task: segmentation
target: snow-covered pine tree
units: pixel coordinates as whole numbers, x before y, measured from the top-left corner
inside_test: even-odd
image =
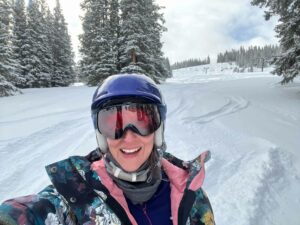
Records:
[[[163,62],[165,66],[166,70],[167,68],[168,73],[167,76],[168,74],[167,78],[169,78],[173,76],[171,67],[170,62],[168,58],[163,58]]]
[[[0,0],[0,96],[6,96],[15,94],[20,91],[13,85],[18,82],[19,78],[19,74],[15,73],[15,69],[16,63],[13,58],[11,38],[12,11],[12,6],[10,0]]]
[[[146,29],[147,34],[150,38],[150,45],[151,55],[150,59],[154,65],[155,71],[155,75],[158,79],[162,80],[166,79],[169,75],[168,69],[165,67],[162,49],[162,44],[161,39],[162,33],[167,30],[166,29],[163,25],[165,22],[163,15],[160,11],[163,8],[155,4],[154,0],[143,0],[144,2],[144,8],[143,6],[144,11],[143,13],[147,24]]]
[[[44,17],[45,30],[45,33],[48,44],[50,50],[51,56],[51,64],[49,64],[49,71],[51,74],[51,86],[56,86],[54,85],[53,84],[53,80],[55,79],[54,74],[55,74],[54,67],[54,46],[55,42],[54,23],[54,17],[51,11],[48,6],[46,6],[45,11],[46,11]]]
[[[115,71],[115,67],[114,70],[111,72],[118,72],[120,71],[120,63],[119,65],[120,57],[119,46],[118,39],[120,35],[120,19],[119,12],[120,8],[119,4],[119,0],[110,0],[109,13],[109,32],[110,36],[112,52],[111,54],[113,58],[113,61],[116,67],[116,71]]]
[[[280,54],[274,59],[275,69],[273,73],[283,77],[282,84],[287,83],[293,80],[296,76],[300,75],[300,0],[252,0],[251,4],[256,5],[260,7],[265,7],[268,9],[265,13],[265,19],[267,20],[274,15],[278,15],[280,23],[276,26],[275,30],[277,33],[277,35],[280,39],[280,45],[282,53]]]
[[[79,63],[80,64],[79,69],[80,76],[82,80],[88,83],[88,78],[90,74],[94,75],[93,66],[94,60],[93,62],[92,49],[92,39],[93,41],[96,37],[96,33],[94,31],[94,27],[98,27],[98,20],[93,17],[93,11],[92,7],[93,1],[89,0],[85,0],[81,3],[81,7],[85,14],[83,18],[82,17],[83,23],[82,21],[83,34],[80,35],[79,38],[81,45],[79,50],[81,54],[81,59]]]
[[[168,73],[163,63],[163,59],[161,49],[162,45],[160,39],[161,34],[164,29],[160,22],[163,22],[162,16],[158,11],[160,8],[154,4],[152,0],[122,0],[120,4],[121,12],[121,25],[119,42],[120,46],[120,58],[121,72],[130,72],[144,73],[158,82],[161,78],[167,77]]]
[[[25,77],[26,73],[24,60],[25,56],[26,42],[26,22],[27,20],[25,12],[25,1],[23,0],[16,0],[14,1],[13,10],[13,33],[12,31],[13,37],[12,41],[13,45],[13,52],[14,58],[19,64],[19,68],[18,66],[20,77],[20,79],[18,83],[16,83],[16,86],[21,87],[21,88],[26,87],[26,81]]]
[[[40,5],[38,0],[29,0],[27,11],[27,25],[25,35],[26,33],[26,43],[25,56],[24,60],[26,73],[25,77],[26,81],[26,87],[50,87],[51,78],[49,73],[45,73],[45,66],[44,62],[45,62],[43,53],[45,52],[45,45],[48,45],[48,43],[43,42],[45,35],[43,32],[43,27],[40,9]]]
[[[41,25],[39,32],[39,36],[40,50],[39,56],[41,61],[41,76],[45,81],[45,83],[41,86],[45,87],[49,87],[53,86],[52,84],[53,66],[53,62],[52,47],[50,44],[51,37],[49,37],[49,32],[51,28],[51,26],[48,21],[46,17],[49,10],[49,8],[45,0],[39,0],[40,7],[39,10],[41,22],[42,27]]]
[[[71,41],[70,37],[68,33],[67,25],[64,18],[60,4],[59,0],[56,0],[56,5],[54,9],[54,23],[50,30],[54,29],[53,30],[52,42],[53,64],[54,72],[52,76],[51,83],[52,86],[67,86],[72,83],[75,79],[74,64],[74,54],[72,51]]]
[[[18,93],[22,93],[19,89],[10,82],[7,81],[5,77],[0,74],[0,97],[9,96],[14,95]]]
[[[111,27],[118,24],[118,19],[115,17],[118,11],[118,6],[115,1],[103,0],[86,0],[80,5],[85,12],[85,15],[83,19],[83,29],[84,33],[80,36],[81,46],[80,51],[82,55],[82,59],[80,63],[81,67],[81,73],[87,77],[87,85],[97,85],[109,76],[117,72],[117,60],[118,54],[116,51],[115,42],[117,27]]]
[[[206,62],[206,64],[210,64],[211,61],[209,56],[208,55]]]
[[[143,17],[142,13],[143,9],[142,0],[123,0],[120,2],[121,16],[121,24],[119,41],[120,53],[120,62],[121,72],[128,73],[143,73],[149,75],[153,77],[153,68],[152,71],[147,68],[147,64],[149,65],[150,58],[149,60],[150,51],[149,40],[144,31],[146,24]]]

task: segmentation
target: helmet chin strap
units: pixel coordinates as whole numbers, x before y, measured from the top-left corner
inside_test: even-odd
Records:
[[[106,138],[97,130],[99,129],[97,129],[95,130],[97,143],[100,150],[104,155],[108,150],[108,146]]]
[[[162,150],[163,152],[166,148],[166,145],[164,139],[164,123],[162,122],[159,128],[155,131],[154,136],[154,144],[156,148]],[[95,129],[97,143],[100,150],[103,154],[107,153],[108,149],[108,145],[107,142],[106,137],[103,136],[98,130],[99,129]]]
[[[108,173],[117,178],[125,181],[132,182],[142,182],[146,181],[148,177],[148,173],[150,169],[151,168],[146,168],[140,171],[132,172],[127,172],[122,169],[119,165],[113,158],[113,157],[110,153],[106,153],[104,156],[105,163]]]
[[[160,161],[161,157],[160,155],[154,147],[149,157],[136,171],[130,172],[124,171],[117,161],[113,157],[109,151],[104,155],[104,159],[106,170],[109,175],[123,192],[126,197],[130,199],[133,204],[141,204],[149,200],[153,196],[157,189],[160,183],[162,178],[161,165]]]

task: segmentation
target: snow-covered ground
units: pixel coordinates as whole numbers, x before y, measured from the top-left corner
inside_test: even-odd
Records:
[[[232,73],[230,65],[212,65],[206,70],[203,66],[177,70],[173,77],[160,86],[164,94],[168,107],[166,134],[168,150],[178,157],[189,160],[195,157],[201,152],[208,149],[212,152],[212,158],[207,164],[207,175],[204,185],[213,206],[217,224],[224,225],[259,225],[282,224],[296,225],[300,224],[300,90],[300,79],[284,87],[277,83],[282,79],[265,72],[246,73],[242,74]],[[75,86],[66,88],[25,89],[23,95],[0,98],[0,201],[15,196],[29,194],[37,191],[49,183],[44,167],[45,165],[72,155],[85,155],[96,146],[89,108],[94,88],[83,86]]]

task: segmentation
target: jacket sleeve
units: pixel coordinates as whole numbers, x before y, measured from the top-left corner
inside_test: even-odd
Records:
[[[0,224],[7,225],[15,225],[19,224],[30,225],[34,225],[35,221],[33,213],[28,205],[32,203],[32,199],[36,197],[33,196],[28,196],[24,197],[8,200],[1,204],[0,207]]]
[[[191,224],[212,225],[215,225],[214,215],[213,212],[210,202],[205,192],[201,187],[196,193],[196,198],[194,204],[194,210],[192,210],[191,215],[192,213],[191,217],[192,219]]]
[[[61,205],[61,201],[57,194],[55,195],[52,188],[49,186],[41,192],[36,195],[31,195],[17,198],[5,201],[0,206],[0,225],[15,225],[19,224],[26,225],[36,225],[55,224],[59,224],[64,218],[63,213],[60,213]]]

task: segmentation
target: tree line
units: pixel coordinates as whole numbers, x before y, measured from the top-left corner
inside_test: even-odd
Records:
[[[29,0],[27,7],[24,0],[0,0],[0,83],[1,91],[0,95],[8,95],[10,90],[16,90],[15,87],[20,88],[52,87],[63,86],[67,86],[74,81],[74,56],[72,49],[70,37],[68,33],[67,26],[60,5],[59,0],[56,0],[56,5],[52,14],[45,0]]]
[[[160,12],[161,7],[155,4],[153,0],[84,0],[81,5],[84,15],[82,19],[83,33],[80,37],[81,46],[80,50],[81,58],[79,67],[81,79],[85,80],[88,85],[96,85],[109,76],[116,73],[143,73],[155,80],[157,82],[171,76],[171,71],[169,70],[163,57],[161,38],[162,33],[167,29],[163,26],[164,20],[163,16]]]
[[[219,53],[217,56],[217,63],[232,62],[236,62],[237,65],[241,68],[249,68],[258,67],[263,69],[265,67],[270,65],[272,61],[272,59],[280,54],[280,50],[279,46],[269,45],[267,45],[263,47],[255,46],[251,46],[246,49],[243,46],[238,50],[225,51],[224,53]]]
[[[174,62],[176,63],[172,64],[171,68],[175,70],[176,69],[184,68],[189,67],[203,65],[210,64],[210,59],[209,55],[206,59],[202,60],[200,58],[198,59],[190,59],[179,62]]]
[[[228,52],[222,53],[218,55],[218,62],[225,62],[236,61],[240,67],[249,67],[258,66],[263,68],[265,64],[273,64],[275,68],[272,73],[283,77],[281,83],[284,84],[293,81],[295,77],[300,75],[300,0],[252,0],[251,4],[265,9],[265,20],[269,20],[271,17],[276,16],[279,18],[279,23],[276,25],[275,30],[279,39],[279,47],[275,46],[268,46],[261,49],[253,47],[245,50],[242,46],[240,50],[233,50]]]
[[[280,53],[280,47],[272,45],[267,45],[263,47],[255,46],[251,46],[245,49],[242,45],[238,51],[233,49],[229,51],[225,51],[224,53],[219,53],[217,56],[217,63],[234,62],[243,70],[246,68],[251,68],[256,67],[263,68],[271,64],[274,57],[278,56]],[[202,65],[210,64],[210,56],[203,60],[199,59],[192,59],[184,60],[179,62],[175,62],[171,67],[172,70],[183,68]]]

